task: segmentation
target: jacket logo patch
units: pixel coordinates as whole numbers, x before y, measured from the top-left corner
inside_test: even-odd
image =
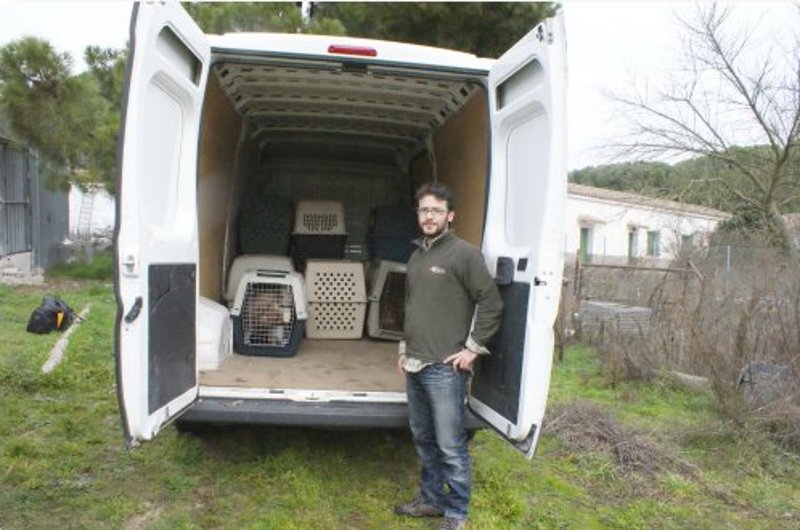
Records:
[[[429,270],[434,274],[445,274],[446,270],[443,268],[433,265],[435,266],[431,266]]]

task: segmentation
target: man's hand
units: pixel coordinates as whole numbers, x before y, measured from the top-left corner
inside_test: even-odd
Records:
[[[453,367],[456,372],[463,371],[471,371],[474,360],[477,358],[478,354],[466,348],[448,357],[444,361],[444,363],[448,363],[452,362]]]
[[[398,371],[402,374],[405,374],[404,366],[405,360],[405,356],[406,355],[402,354],[398,356],[397,367]]]

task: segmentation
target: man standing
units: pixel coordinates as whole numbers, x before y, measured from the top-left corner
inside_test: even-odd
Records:
[[[407,264],[404,340],[400,344],[398,367],[406,376],[409,420],[415,446],[422,463],[420,495],[412,501],[395,507],[395,514],[416,517],[445,517],[439,530],[458,530],[466,527],[471,490],[471,469],[466,428],[466,403],[467,387],[473,363],[478,355],[489,353],[485,346],[499,327],[503,303],[493,279],[488,271],[480,251],[448,230],[456,214],[451,190],[438,182],[422,185],[416,194],[418,221],[423,237],[416,242],[419,246]]]

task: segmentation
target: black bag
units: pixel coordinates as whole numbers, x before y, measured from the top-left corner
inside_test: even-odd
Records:
[[[44,297],[40,306],[35,309],[31,315],[27,327],[27,331],[33,333],[44,334],[54,331],[62,331],[68,328],[75,318],[75,313],[64,301],[57,297]]]

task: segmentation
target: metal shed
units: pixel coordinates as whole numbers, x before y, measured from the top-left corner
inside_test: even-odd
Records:
[[[29,253],[30,257],[29,261],[32,266],[48,269],[61,261],[61,244],[68,234],[68,221],[69,211],[68,194],[64,191],[47,189],[38,172],[38,159],[34,152],[0,135],[0,258],[4,258],[22,255]]]

